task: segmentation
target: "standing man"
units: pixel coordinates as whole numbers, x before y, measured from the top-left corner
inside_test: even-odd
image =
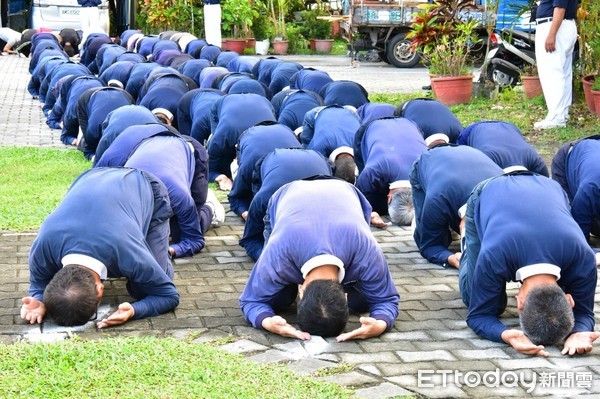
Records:
[[[122,324],[129,320],[159,315],[175,308],[179,302],[179,295],[173,283],[174,270],[168,256],[169,219],[172,213],[166,188],[155,176],[139,170],[127,168],[95,168],[85,172],[73,183],[62,202],[45,220],[32,246],[29,258],[30,281],[29,296],[22,299],[21,317],[31,323],[41,323],[47,314],[58,324],[68,326],[86,324],[95,313],[104,293],[103,279],[123,277],[127,279],[127,291],[137,302],[122,302],[114,313],[107,318],[96,322],[99,328]]]
[[[367,338],[377,336],[391,329],[398,314],[399,295],[392,279],[387,262],[369,227],[371,207],[367,201],[353,185],[338,179],[323,179],[295,181],[284,186],[274,194],[269,204],[265,226],[265,234],[268,240],[262,253],[252,271],[239,303],[245,316],[255,328],[262,329],[284,336],[303,340],[310,339],[312,334],[325,337],[336,336],[338,341]],[[297,317],[299,329],[295,328],[275,312],[293,304],[298,294]],[[348,319],[349,309],[358,313],[370,312],[370,317],[360,317],[360,328],[342,334]]]
[[[546,103],[548,112],[544,119],[534,124],[534,129],[547,129],[566,126],[566,122],[569,117],[569,110],[572,100],[572,74],[573,52],[577,37],[576,16],[579,0],[541,0],[536,12],[536,38],[535,43],[538,72]]]
[[[221,39],[221,11],[220,0],[204,0],[204,14],[205,36],[207,43],[220,47],[222,46]]]
[[[107,32],[103,32],[99,25],[100,16],[98,7],[102,1],[100,0],[77,0],[77,3],[81,6],[80,13],[82,36],[80,44],[82,45],[86,40],[90,33],[109,33]]]

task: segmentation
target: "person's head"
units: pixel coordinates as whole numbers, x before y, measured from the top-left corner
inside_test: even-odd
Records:
[[[316,335],[324,337],[330,337],[339,335],[344,329],[349,317],[349,312],[345,293],[340,283],[333,280],[318,279],[310,282],[301,292],[301,296],[297,306],[297,320],[301,331],[307,332],[312,335]]]
[[[173,117],[174,117],[172,113],[168,110],[164,108],[157,108],[152,110],[152,113],[158,118],[160,122],[168,125],[172,125]]]
[[[337,156],[334,162],[334,176],[343,180],[351,184],[354,184],[356,179],[356,166],[355,161],[353,156],[347,153],[342,153]]]
[[[79,265],[67,265],[57,272],[47,286],[44,292],[43,301],[47,309],[47,313],[57,324],[65,326],[71,326],[82,325],[89,321],[97,311],[97,307],[102,297],[103,291],[103,285],[92,270]]]
[[[536,345],[552,345],[562,341],[571,331],[574,325],[574,317],[572,309],[574,304],[571,296],[565,294],[558,285],[541,285],[531,288],[523,301],[517,294],[518,307],[520,311],[519,315],[521,327],[526,336]]]
[[[75,54],[75,50],[70,42],[69,43],[68,41],[63,44],[63,49],[65,52],[69,57],[73,57]]]
[[[425,143],[429,149],[433,148],[438,145],[442,144],[446,144],[449,143],[450,139],[449,138],[446,134],[442,133],[436,133],[429,136],[425,139]]]
[[[388,212],[391,222],[396,225],[402,226],[406,226],[410,225],[414,217],[414,208],[413,204],[412,191],[410,187],[403,187],[392,190],[388,206]]]

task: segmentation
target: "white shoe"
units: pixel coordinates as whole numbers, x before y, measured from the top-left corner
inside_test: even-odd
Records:
[[[538,122],[535,122],[533,126],[534,130],[542,130],[555,128],[564,127],[566,126],[566,122],[563,120],[542,120]]]
[[[211,222],[211,227],[217,227],[224,223],[225,219],[225,210],[223,206],[217,198],[215,193],[210,189],[208,189],[206,203],[211,209],[213,214]]]

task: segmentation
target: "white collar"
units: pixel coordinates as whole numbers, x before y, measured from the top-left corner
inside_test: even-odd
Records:
[[[309,272],[318,267],[325,265],[334,265],[338,267],[339,271],[338,275],[340,284],[342,282],[345,276],[345,271],[343,262],[338,258],[336,256],[327,254],[318,255],[310,259],[302,265],[301,270],[303,277],[305,279]]]
[[[523,281],[528,278],[534,275],[544,274],[548,274],[556,276],[558,282],[560,278],[560,274],[561,270],[558,266],[552,264],[546,263],[540,263],[520,267],[516,272],[516,281]]]
[[[101,280],[105,280],[107,277],[107,269],[105,265],[100,261],[94,258],[87,255],[79,254],[69,254],[64,256],[61,260],[63,267],[70,265],[80,265],[89,269],[95,272],[99,275]]]

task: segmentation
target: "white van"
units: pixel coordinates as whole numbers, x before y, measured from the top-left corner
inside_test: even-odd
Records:
[[[80,12],[81,7],[76,0],[32,0],[31,22],[30,27],[35,29],[45,27],[57,32],[65,28],[71,28],[77,30],[81,30]],[[99,10],[100,20],[99,26],[108,34],[109,30],[109,13],[108,0],[102,0]]]

